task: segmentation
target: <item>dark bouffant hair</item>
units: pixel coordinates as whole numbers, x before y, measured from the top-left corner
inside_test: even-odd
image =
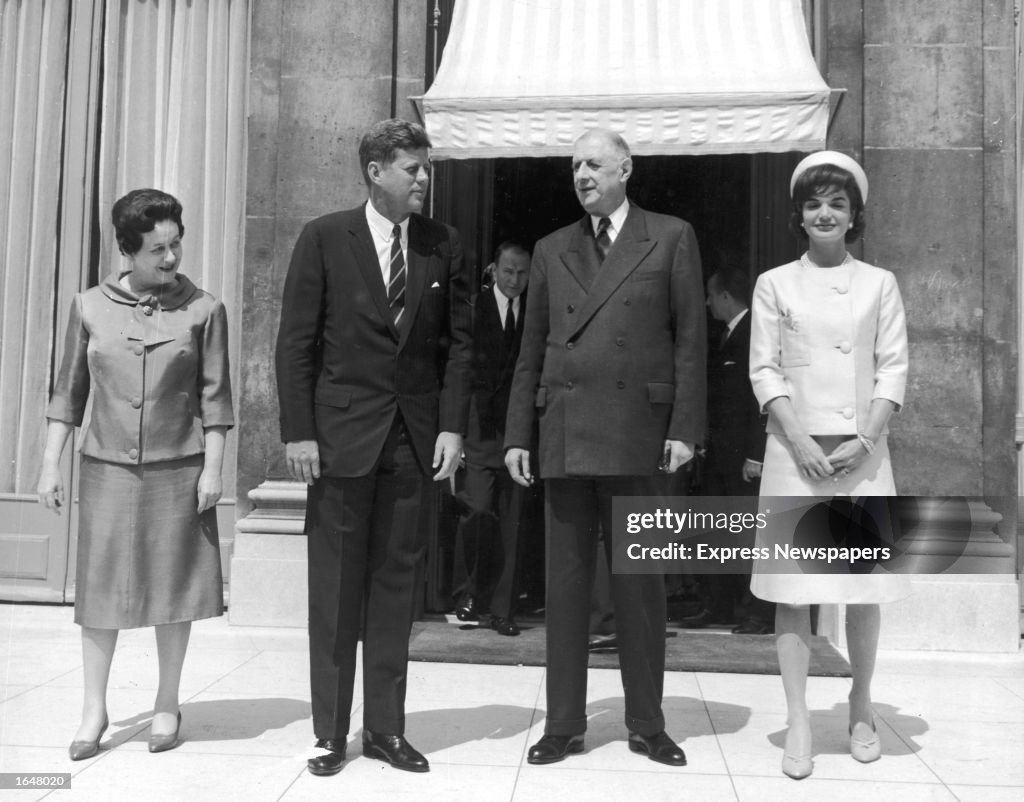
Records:
[[[369,185],[369,178],[367,169],[370,162],[377,162],[385,166],[395,160],[397,149],[410,150],[430,147],[430,140],[424,128],[418,124],[395,118],[377,122],[365,133],[360,142],[359,149],[360,166],[365,180]]]
[[[854,225],[845,233],[845,241],[850,244],[860,238],[865,230],[864,202],[858,185],[853,175],[846,170],[831,164],[821,164],[809,168],[798,177],[794,186],[792,196],[792,212],[790,220],[790,230],[802,241],[806,242],[808,238],[807,232],[802,228],[804,203],[815,195],[844,189],[850,199],[851,207],[851,221]]]
[[[126,256],[132,256],[141,249],[143,242],[143,235],[153,230],[158,222],[169,220],[177,224],[181,236],[185,231],[182,221],[182,206],[174,196],[156,189],[146,188],[131,191],[114,203],[111,214],[111,218],[120,252]]]

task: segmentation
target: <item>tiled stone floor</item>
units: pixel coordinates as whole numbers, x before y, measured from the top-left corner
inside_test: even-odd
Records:
[[[700,800],[954,800],[994,802],[1024,799],[1024,656],[882,652],[874,685],[875,708],[884,751],[881,761],[865,766],[850,759],[845,737],[848,678],[812,678],[808,687],[815,738],[813,777],[797,783],[779,772],[785,724],[781,684],[777,676],[676,672],[666,675],[665,706],[669,732],[686,750],[690,765],[680,769],[661,766],[627,750],[622,722],[621,684],[617,671],[590,670],[586,752],[549,767],[526,764],[527,747],[542,734],[544,719],[544,672],[543,668],[431,663],[410,664],[407,736],[432,761],[429,775],[407,774],[362,757],[354,731],[344,771],[332,778],[314,778],[303,769],[312,746],[305,632],[299,630],[236,627],[223,618],[195,623],[182,685],[183,745],[171,752],[151,756],[146,749],[147,729],[157,678],[153,630],[125,631],[115,655],[108,698],[111,726],[97,758],[72,764],[66,754],[80,714],[82,681],[79,636],[69,607],[4,604],[0,605],[0,772],[71,772],[70,790],[0,790],[0,798],[74,800],[474,800]]]

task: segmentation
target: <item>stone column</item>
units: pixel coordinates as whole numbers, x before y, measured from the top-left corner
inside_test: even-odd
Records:
[[[279,431],[274,366],[274,352],[282,289],[292,248],[303,225],[321,214],[358,205],[367,198],[356,151],[360,137],[372,122],[392,116],[417,119],[408,96],[422,93],[425,58],[426,3],[367,3],[355,0],[254,0],[252,13],[246,243],[242,311],[242,364],[238,399],[238,465],[237,496],[240,517],[232,565],[231,622],[240,624],[306,625],[305,544],[302,533],[305,488],[300,484],[287,482]]]

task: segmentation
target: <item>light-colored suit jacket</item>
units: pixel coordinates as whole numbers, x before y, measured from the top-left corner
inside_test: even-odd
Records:
[[[505,447],[529,448],[535,417],[540,423],[540,473],[543,478],[574,476],[647,476],[656,474],[665,439],[701,442],[705,423],[705,314],[699,252],[692,226],[678,218],[651,213],[631,204],[624,226],[603,263],[598,266],[589,216],[542,239],[534,250],[524,333],[509,403]]]
[[[846,268],[819,268],[800,260],[769,270],[758,278],[753,296],[749,376],[761,409],[774,397],[788,396],[805,430],[812,435],[850,435],[861,431],[867,420],[870,404],[873,398],[889,399],[899,407],[903,404],[908,366],[908,351],[904,308],[894,274],[854,259]],[[770,415],[767,432],[781,434],[781,427]]]

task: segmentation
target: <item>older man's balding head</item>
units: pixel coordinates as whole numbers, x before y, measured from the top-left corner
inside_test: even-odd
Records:
[[[592,129],[579,137],[575,142],[572,162],[574,186],[579,202],[589,214],[597,216],[608,216],[620,206],[626,197],[626,186],[632,171],[632,163],[628,145],[619,134],[605,129]]]

